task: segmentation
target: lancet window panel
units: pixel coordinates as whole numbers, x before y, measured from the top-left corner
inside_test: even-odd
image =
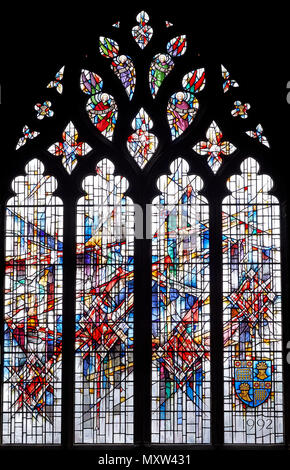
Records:
[[[75,349],[75,443],[132,443],[134,418],[133,401],[133,362],[134,322],[134,206],[131,200],[124,194],[128,186],[127,179],[114,175],[114,166],[108,159],[104,159],[96,166],[96,174],[87,176],[84,180],[83,189],[87,194],[78,201],[77,210],[77,236],[76,255],[77,259]]]
[[[209,219],[208,204],[205,198],[199,194],[203,184],[200,177],[188,174],[189,166],[185,160],[178,158],[171,164],[170,169],[172,173],[159,178],[158,185],[161,195],[154,199],[152,207],[152,390],[152,442],[165,443],[210,443],[210,336],[209,281]]]
[[[259,164],[252,158],[247,158],[241,165],[241,175],[235,175],[228,179],[228,187],[232,194],[224,199],[223,206],[223,279],[224,301],[224,343],[225,443],[265,444],[282,443],[284,439],[283,418],[282,337],[281,308],[281,262],[280,239],[280,208],[278,199],[269,193],[273,184],[271,177],[259,173]]]
[[[2,394],[2,442],[6,444],[59,444],[61,440],[62,320],[62,265],[63,243],[63,208],[61,200],[53,194],[56,187],[56,179],[43,174],[45,166],[35,158],[26,165],[26,175],[15,178],[12,187],[16,194],[8,200],[6,208],[5,247],[5,284],[4,301],[5,305],[4,340],[4,372]]]

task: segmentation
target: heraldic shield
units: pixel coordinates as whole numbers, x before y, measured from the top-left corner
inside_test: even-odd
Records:
[[[257,407],[266,401],[270,395],[272,383],[272,360],[244,360],[243,361],[237,360],[235,362],[235,368],[234,372],[235,376],[234,380],[235,390],[238,397],[242,402],[251,407]]]

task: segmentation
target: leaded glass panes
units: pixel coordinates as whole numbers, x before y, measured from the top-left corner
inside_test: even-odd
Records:
[[[120,80],[127,93],[129,100],[133,98],[136,82],[136,73],[133,61],[129,56],[123,54],[119,55],[119,46],[117,42],[112,39],[101,36],[99,40],[99,50],[102,56],[106,58],[112,59],[111,68],[115,74]]]
[[[150,66],[149,73],[149,80],[150,90],[153,98],[155,98],[164,80],[172,70],[174,66],[174,62],[172,58],[180,57],[186,52],[187,44],[186,35],[181,35],[170,40],[167,44],[166,48],[167,50],[167,54],[163,53],[159,53],[154,56]]]
[[[15,153],[4,138],[1,190],[3,209],[0,213],[3,239],[2,252],[3,273],[1,362],[1,444],[25,444],[62,444],[64,450],[90,443],[97,453],[109,444],[142,446],[152,444],[181,444],[190,452],[196,450],[196,444],[235,445],[288,444],[288,354],[282,348],[280,236],[287,256],[286,221],[280,216],[277,195],[283,209],[287,202],[287,174],[278,170],[283,140],[271,125],[271,118],[279,116],[279,94],[266,73],[256,76],[262,55],[238,69],[223,61],[224,45],[211,40],[208,50],[190,15],[182,20],[190,27],[185,36],[174,18],[153,15],[153,10],[124,9],[107,23],[99,4],[97,15],[101,28],[87,28],[83,35],[80,20],[74,38],[84,38],[86,45],[67,47],[65,61],[52,52],[53,72],[43,78],[47,62],[19,79],[19,67],[5,66],[2,109],[7,123],[15,122]],[[134,241],[133,202],[147,209],[153,200],[153,239],[140,239],[152,225],[144,212]],[[249,85],[258,83],[265,123],[258,114],[242,88],[242,76]],[[226,180],[239,167],[247,150],[259,159],[261,167],[275,176],[276,186],[273,190],[271,178],[259,173],[259,165],[252,158],[243,162],[241,173]],[[23,92],[20,110],[15,92],[20,86],[34,91],[30,117],[22,115],[28,107]],[[13,180],[13,194],[7,185],[36,153],[42,159],[29,162],[25,175]],[[264,98],[270,89],[275,111],[269,112]],[[284,347],[287,343],[287,298],[284,304]],[[42,93],[37,95],[37,79],[42,79]],[[172,162],[168,175],[164,175],[174,155],[183,156]],[[64,287],[62,283],[62,260],[64,239]],[[137,313],[133,323],[133,290]],[[283,257],[283,275],[287,269],[287,258]],[[28,65],[31,50],[23,64]],[[101,155],[109,156],[97,164]],[[282,68],[277,78],[283,81]],[[190,164],[194,175],[188,174]]]
[[[63,242],[63,212],[62,203],[59,198],[53,195],[56,188],[56,179],[43,174],[45,166],[35,158],[26,165],[26,175],[17,177],[13,182],[12,187],[16,194],[8,200],[6,208],[5,283],[4,366],[2,424],[2,441],[6,444],[59,444],[61,440],[61,386],[62,330],[62,264]]]
[[[97,74],[84,69],[81,71],[80,84],[81,90],[86,94],[90,96],[86,104],[86,110],[91,121],[100,133],[109,140],[112,140],[118,115],[118,108],[114,97],[105,92],[102,92],[103,86],[103,80]]]
[[[140,48],[143,49],[145,48],[151,39],[153,34],[153,29],[148,23],[149,19],[149,15],[144,11],[142,11],[137,15],[136,19],[138,23],[138,25],[134,26],[132,29],[132,35],[134,39]]]
[[[170,129],[172,141],[180,136],[188,129],[199,109],[199,102],[195,95],[197,93],[203,90],[205,83],[205,71],[203,67],[186,74],[182,80],[183,91],[179,91],[173,94],[170,98],[167,107],[167,117]]]
[[[206,134],[207,141],[201,141],[196,144],[193,148],[194,151],[199,154],[207,157],[207,162],[213,173],[217,172],[221,166],[223,162],[223,157],[230,155],[236,150],[236,147],[230,142],[223,139],[223,134],[217,124],[213,121],[207,131]]]
[[[77,202],[77,244],[76,248],[77,264],[76,294],[75,363],[75,443],[133,443],[133,324],[134,240],[134,207],[130,199],[124,194],[128,186],[127,180],[114,174],[114,166],[108,159],[104,159],[96,166],[96,174],[87,176],[84,180],[83,187],[86,195]]]
[[[203,184],[200,177],[188,174],[189,167],[186,161],[180,158],[174,161],[170,167],[172,174],[161,176],[158,181],[158,187],[162,194],[153,200],[152,215],[152,359],[152,442],[165,443],[210,443],[210,378],[209,345],[210,341],[209,322],[209,219],[207,200],[199,194]]]
[[[270,147],[270,145],[266,136],[264,135],[263,134],[263,128],[260,123],[259,125],[258,123],[255,130],[252,130],[246,131],[246,134],[253,138],[258,140],[259,142],[267,147]]]
[[[38,136],[40,133],[37,131],[31,131],[27,125],[26,124],[23,128],[22,133],[24,134],[19,139],[16,146],[16,150],[17,150],[24,145],[25,145],[28,139],[32,139],[31,140]]]
[[[269,444],[283,442],[282,356],[281,301],[280,219],[279,204],[277,198],[269,193],[273,183],[268,175],[259,174],[259,164],[252,158],[248,158],[241,165],[242,174],[233,176],[228,181],[228,187],[232,194],[223,200],[223,247],[224,347],[225,443]]]
[[[158,145],[158,139],[153,133],[148,131],[153,127],[153,121],[143,108],[141,108],[132,122],[132,128],[136,131],[128,137],[127,142],[127,147],[131,155],[134,159],[142,170],[148,162],[152,157],[157,149]]]
[[[47,86],[47,88],[55,88],[58,93],[61,94],[62,94],[63,90],[63,86],[62,81],[65,67],[63,66],[56,74],[54,80],[50,81]]]
[[[92,150],[90,146],[87,143],[78,141],[78,132],[76,128],[72,122],[69,122],[65,128],[62,134],[63,142],[57,142],[50,146],[47,150],[53,155],[62,157],[62,163],[64,167],[69,174],[73,171],[76,166],[78,162],[77,157],[82,157],[86,155]]]

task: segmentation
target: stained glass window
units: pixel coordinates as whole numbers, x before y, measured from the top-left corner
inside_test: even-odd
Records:
[[[279,203],[276,197],[270,194],[273,183],[269,175],[259,174],[259,164],[252,158],[248,158],[241,165],[242,174],[229,177],[228,187],[232,194],[223,201],[223,280],[224,302],[224,359],[225,401],[225,443],[283,443],[282,350],[281,310],[280,225]]]
[[[197,143],[193,148],[194,151],[200,155],[207,156],[207,161],[209,166],[214,173],[218,171],[221,166],[223,162],[223,156],[227,156],[232,154],[237,148],[231,143],[227,141],[223,140],[223,135],[220,129],[214,121],[213,121],[210,126],[206,133],[207,141],[202,141]]]
[[[17,150],[24,145],[25,145],[28,139],[33,139],[39,135],[39,132],[35,131],[30,131],[29,127],[26,124],[23,128],[23,135],[18,141],[16,146],[16,150]]]
[[[176,17],[164,12],[159,19],[152,9],[124,8],[106,23],[107,6],[98,4],[93,28],[78,20],[73,40],[83,42],[65,47],[65,59],[51,53],[52,71],[43,77],[41,93],[37,93],[37,79],[43,71],[31,72],[19,80],[19,70],[5,66],[3,101],[0,108],[8,122],[16,123],[12,150],[5,137],[2,143],[0,226],[3,280],[0,298],[1,359],[0,412],[1,444],[13,452],[15,446],[38,445],[49,451],[53,445],[75,451],[89,447],[99,454],[109,445],[113,452],[130,452],[133,446],[182,445],[190,454],[201,444],[214,449],[289,444],[288,425],[290,409],[287,361],[283,347],[288,341],[286,258],[287,252],[286,220],[288,175],[284,171],[285,131],[279,117],[279,81],[283,79],[281,67],[275,88],[268,64],[262,81],[244,57],[241,68],[223,60],[223,48],[217,46],[218,36],[205,48],[204,37],[197,32],[198,21],[175,8]],[[243,86],[253,86],[258,83],[263,116],[253,102],[254,88],[249,95]],[[33,96],[27,117],[26,95],[30,88]],[[25,91],[19,107],[18,87]],[[271,110],[265,99],[271,89]],[[278,129],[270,130],[274,115]]]
[[[223,65],[221,65],[222,75],[224,81],[223,84],[223,90],[225,94],[228,90],[229,92],[230,87],[239,87],[239,85],[235,80],[231,79],[230,73],[228,71]]]
[[[251,130],[250,131],[246,131],[246,134],[253,138],[258,139],[258,141],[267,147],[270,147],[270,145],[266,136],[264,135],[263,134],[263,126],[262,128],[261,124],[258,124],[255,131]]]
[[[6,209],[5,320],[4,333],[4,372],[3,395],[3,443],[26,444],[54,444],[61,442],[61,379],[62,335],[62,264],[63,242],[63,212],[62,203],[59,198],[53,195],[57,185],[54,177],[44,175],[44,165],[35,158],[26,165],[26,175],[17,177],[12,184],[15,196],[9,199]]]
[[[132,123],[132,128],[136,131],[128,137],[127,143],[127,147],[131,155],[142,170],[154,154],[158,146],[158,140],[156,136],[149,131],[153,126],[153,122],[150,117],[142,107],[137,114]]]
[[[203,185],[200,177],[188,174],[189,166],[185,160],[177,159],[171,165],[171,174],[159,178],[158,187],[162,194],[153,201],[152,214],[153,235],[152,246],[152,442],[165,443],[210,443],[210,378],[209,345],[210,341],[209,318],[209,224],[208,203],[199,193]]]
[[[170,97],[167,107],[167,117],[170,128],[172,139],[173,140],[179,137],[189,126],[192,122],[199,108],[199,103],[195,95],[197,93],[203,89],[205,85],[205,72],[203,68],[188,73],[184,76],[182,81],[183,91],[179,91]]]
[[[112,39],[101,36],[99,49],[102,56],[106,58],[112,59],[111,68],[116,75],[120,80],[125,89],[128,96],[130,100],[132,99],[134,94],[136,82],[136,73],[133,61],[129,56],[123,54],[119,56],[119,46],[117,42]]]
[[[153,98],[155,98],[164,80],[172,70],[174,66],[174,62],[173,58],[179,57],[185,54],[187,46],[187,41],[185,35],[181,35],[170,40],[167,44],[166,48],[167,50],[167,54],[163,53],[159,53],[154,56],[150,66],[149,73],[149,78],[150,90]]]
[[[78,163],[77,156],[81,157],[86,155],[92,148],[86,143],[78,141],[78,132],[72,122],[69,122],[62,134],[63,142],[59,142],[55,143],[47,149],[52,155],[58,156],[62,156],[62,163],[64,167],[69,174],[73,171],[77,164]]]
[[[56,74],[54,80],[50,81],[47,86],[47,88],[55,88],[58,93],[61,94],[62,94],[63,90],[63,86],[62,81],[64,73],[64,67],[65,69],[64,65]]]
[[[112,140],[118,115],[118,108],[114,97],[105,92],[101,92],[103,87],[103,81],[100,76],[87,70],[82,70],[81,72],[80,85],[81,89],[85,94],[90,95],[86,105],[86,110],[92,123],[107,139]]]
[[[128,187],[127,179],[114,174],[114,166],[108,159],[104,159],[96,166],[96,174],[88,176],[84,179],[83,186],[86,195],[79,200],[77,207],[77,248],[76,319],[75,342],[76,351],[75,370],[75,443],[133,443],[133,332],[134,232],[134,207],[132,201],[124,193]]]
[[[133,27],[132,30],[132,35],[134,39],[140,48],[143,49],[145,48],[151,39],[153,34],[153,30],[152,28],[148,23],[149,19],[149,15],[144,11],[142,11],[137,15],[136,19],[138,23],[138,25]]]

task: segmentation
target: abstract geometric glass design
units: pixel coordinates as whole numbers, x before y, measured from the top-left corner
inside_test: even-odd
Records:
[[[62,156],[62,163],[67,172],[70,174],[76,166],[78,162],[77,156],[84,156],[93,149],[86,143],[82,142],[78,142],[78,132],[73,123],[69,122],[64,131],[62,135],[63,142],[58,142],[49,147],[48,150],[50,153],[56,156]]]
[[[207,141],[202,141],[196,144],[193,148],[195,152],[201,155],[206,155],[207,157],[208,164],[212,171],[216,173],[222,164],[223,160],[222,155],[230,155],[237,149],[234,145],[227,141],[222,141],[223,135],[217,124],[213,121],[210,126],[206,133]]]
[[[261,124],[258,124],[255,131],[249,130],[251,131],[246,131],[246,134],[253,138],[255,138],[259,140],[259,142],[268,147],[270,147],[270,145],[267,138],[263,134],[263,126],[262,128]]]
[[[149,71],[149,80],[150,90],[153,98],[155,98],[164,79],[170,73],[174,66],[174,62],[171,57],[177,57],[181,56],[186,52],[187,44],[186,35],[182,35],[174,38],[167,43],[167,54],[161,53],[156,54],[151,63]]]
[[[112,140],[118,115],[118,109],[114,97],[106,93],[102,93],[103,81],[97,74],[84,69],[81,71],[80,86],[82,91],[90,97],[86,105],[86,110],[90,119],[94,125],[108,140]]]
[[[156,183],[162,194],[155,198],[152,205],[152,364],[152,443],[210,443],[210,367],[209,354],[210,350],[209,305],[209,216],[207,200],[199,194],[203,184],[200,176],[188,175],[189,165],[185,160],[178,158],[170,166],[171,175],[162,175]]]
[[[128,149],[131,155],[142,170],[154,154],[157,148],[158,144],[158,139],[153,133],[148,132],[153,126],[153,122],[149,116],[142,107],[132,122],[132,126],[135,131],[133,134],[128,137],[127,144]]]
[[[147,24],[149,20],[149,16],[145,11],[141,11],[137,16],[136,19],[139,24],[133,27],[132,30],[132,35],[134,39],[140,48],[143,49],[147,46],[148,43],[151,39],[153,34],[153,28],[149,25]]]
[[[280,224],[279,202],[276,197],[269,193],[274,183],[268,175],[259,174],[259,164],[252,158],[247,158],[241,165],[241,175],[234,175],[228,179],[228,188],[232,193],[223,200],[223,297],[224,310],[223,319],[224,343],[225,443],[263,444],[283,443],[282,352],[281,307]]]
[[[229,89],[231,86],[234,87],[239,87],[238,83],[234,80],[231,79],[230,74],[226,68],[222,65],[221,64],[222,76],[224,81],[223,84],[223,90],[225,94]]]
[[[120,80],[125,89],[130,101],[132,99],[134,94],[136,83],[136,73],[134,65],[132,60],[129,56],[123,55],[119,55],[119,46],[117,42],[112,39],[101,36],[99,39],[99,50],[102,56],[106,58],[113,59],[111,64],[111,68],[115,74]]]
[[[173,94],[170,99],[167,106],[167,117],[170,128],[172,140],[173,140],[180,136],[189,126],[192,122],[199,108],[199,103],[194,93],[201,91],[205,85],[205,72],[203,68],[192,71],[183,77],[182,84],[184,90]]]
[[[114,175],[114,165],[107,159],[102,159],[97,166],[95,175],[87,176],[83,182],[83,189],[87,195],[79,199],[77,206],[77,268],[76,291],[75,368],[75,443],[133,443],[133,321],[134,243],[134,207],[132,201],[124,194],[128,187],[128,182],[124,177]]]
[[[43,174],[45,166],[35,158],[26,165],[26,175],[16,177],[12,184],[15,195],[8,200],[6,208],[5,282],[4,365],[2,424],[2,438],[4,444],[59,444],[61,440],[61,380],[62,348],[62,264],[63,242],[63,208],[61,200],[53,194],[57,186],[55,178]]]

